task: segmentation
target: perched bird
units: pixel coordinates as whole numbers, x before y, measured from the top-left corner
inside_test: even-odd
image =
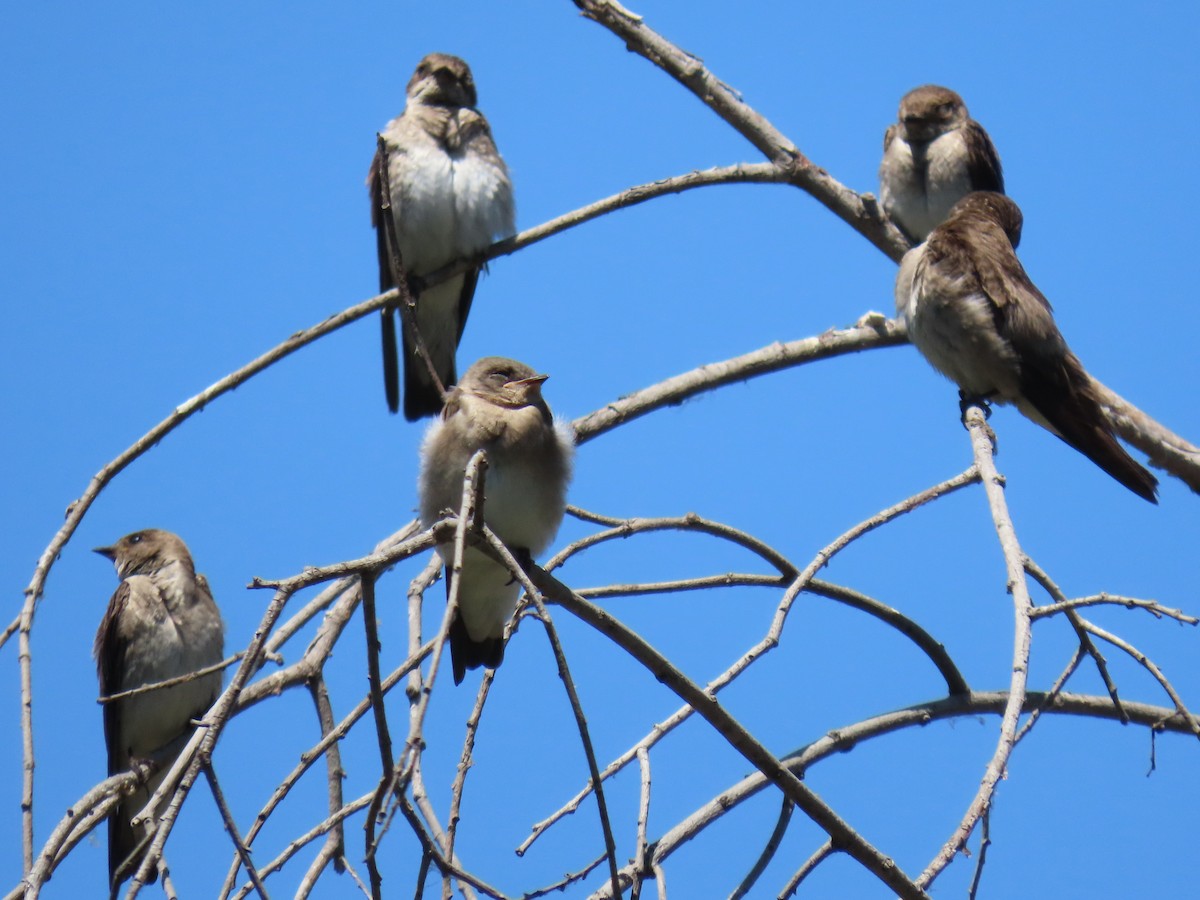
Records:
[[[460,511],[466,464],[477,450],[485,450],[488,458],[483,505],[484,521],[520,561],[541,553],[552,540],[562,520],[573,455],[573,435],[568,424],[557,427],[540,391],[546,376],[515,360],[489,356],[474,363],[449,395],[441,416],[430,427],[422,444],[419,486],[421,522],[427,528],[440,519],[446,510]],[[504,658],[503,630],[515,609],[522,589],[506,568],[475,548],[466,547],[458,595],[458,611],[449,633],[455,684],[461,683],[468,668],[497,667]],[[449,594],[453,543],[444,543],[437,548],[447,567],[447,588]]]
[[[1096,387],[1059,332],[1048,301],[1031,281],[1014,252],[1023,221],[1019,208],[1009,198],[994,192],[975,192],[957,203],[944,223],[934,229],[926,241],[903,256],[896,284],[897,313],[906,317],[909,339],[936,369],[957,383],[964,400],[980,399],[1014,404],[1023,414],[1054,433],[1140,497],[1156,503],[1157,480],[1121,447],[1101,406]]]
[[[381,132],[387,148],[390,198],[385,198],[378,170],[381,158],[377,150],[367,181],[377,242],[381,292],[396,286],[382,208],[384,201],[389,200],[402,263],[416,289],[419,279],[459,259],[479,254],[497,238],[515,233],[515,210],[512,188],[505,163],[497,152],[488,122],[476,108],[476,89],[469,66],[459,57],[434,52],[421,60],[408,84],[406,109]],[[419,331],[443,386],[448,389],[456,380],[455,356],[477,285],[479,267],[415,293]],[[444,400],[406,328],[403,340],[404,414],[411,421],[440,412]],[[385,389],[391,413],[399,409],[399,381],[394,308],[381,311]]]
[[[1004,192],[1003,174],[999,157],[986,131],[970,117],[961,97],[953,91],[937,85],[925,85],[911,91],[901,99],[898,122],[890,126],[885,133],[883,158],[879,170],[881,203],[887,215],[915,244],[925,240],[931,231],[945,219],[956,202],[972,191]]]
[[[220,662],[223,657],[223,623],[204,576],[197,574],[187,547],[177,535],[163,530],[149,529],[128,534],[113,545],[94,550],[114,562],[120,581],[97,631],[94,647],[101,697],[181,676]],[[109,775],[130,771],[132,761],[153,760],[160,765],[156,775],[120,804],[109,820],[109,887],[114,897],[121,883],[135,872],[144,853],[141,829],[134,831],[129,819],[146,805],[191,732],[190,721],[203,715],[221,692],[222,673],[215,672],[178,685],[125,698],[105,705],[103,713]]]

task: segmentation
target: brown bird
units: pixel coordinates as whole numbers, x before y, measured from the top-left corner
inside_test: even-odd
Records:
[[[94,650],[101,697],[181,676],[220,662],[223,657],[223,623],[205,577],[196,573],[188,548],[177,535],[153,528],[123,536],[116,544],[94,550],[114,562],[120,581],[95,636]],[[129,822],[148,802],[191,733],[191,721],[205,713],[221,692],[222,674],[217,671],[182,684],[125,698],[105,705],[103,714],[109,775],[127,772],[137,760],[152,760],[160,765],[156,774],[119,805],[109,820],[109,871],[111,896],[115,896],[120,886],[140,865],[147,844]]]
[[[1015,202],[994,192],[975,192],[956,203],[946,221],[934,229],[925,242],[904,255],[896,282],[897,312],[905,317],[910,340],[934,367],[959,385],[963,400],[981,399],[1013,404],[1029,418],[1051,431],[1140,497],[1156,503],[1157,480],[1121,447],[1105,414],[1095,385],[1055,325],[1050,303],[1030,280],[1014,251],[1024,220]]]
[[[472,455],[481,448],[487,452],[488,466],[485,483],[484,521],[520,560],[543,552],[553,538],[562,520],[573,455],[573,434],[568,423],[557,427],[540,389],[547,376],[511,359],[486,357],[473,364],[449,395],[441,417],[430,426],[422,445],[419,484],[421,522],[428,528],[448,509],[457,512],[461,506],[464,471]],[[449,633],[455,684],[461,683],[467,669],[500,666],[504,653],[503,633],[520,597],[522,588],[506,568],[475,548],[466,547],[458,595],[458,611]],[[439,545],[438,552],[448,567],[453,562],[453,543]],[[447,568],[447,592],[451,578]]]
[[[955,203],[972,191],[1004,192],[1002,168],[998,155],[986,131],[970,117],[962,98],[949,88],[926,84],[911,91],[901,99],[898,122],[887,128],[884,140],[884,154],[879,170],[881,203],[889,218],[915,243],[923,242],[932,230],[946,218]]]
[[[515,233],[515,208],[508,171],[496,148],[488,122],[476,108],[476,89],[470,68],[461,58],[434,52],[421,60],[408,84],[406,109],[381,132],[387,147],[391,213],[404,268],[417,288],[419,279],[459,259],[480,254],[497,238]],[[476,266],[444,283],[415,292],[418,329],[443,386],[447,389],[457,381],[455,358],[481,270]],[[415,337],[405,332],[403,343],[405,417],[411,421],[439,413],[444,400],[416,349]],[[396,286],[381,207],[383,187],[377,171],[381,157],[377,150],[367,181],[377,239],[381,292]],[[399,380],[394,309],[384,309],[381,316],[386,399],[391,413],[399,409]]]

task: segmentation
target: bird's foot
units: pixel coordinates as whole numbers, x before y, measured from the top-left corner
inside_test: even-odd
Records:
[[[965,427],[965,419],[968,408],[972,406],[978,406],[983,412],[985,419],[990,419],[992,410],[990,400],[991,394],[985,395],[977,395],[969,394],[961,390],[959,392],[959,405],[961,418]]]

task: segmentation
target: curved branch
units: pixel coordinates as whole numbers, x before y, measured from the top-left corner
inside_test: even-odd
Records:
[[[880,212],[873,196],[859,194],[843,185],[811,161],[764,117],[743,101],[738,93],[707,70],[700,59],[681,49],[644,24],[643,19],[611,0],[573,0],[584,16],[604,26],[625,42],[628,49],[644,57],[681,83],[776,165],[788,173],[789,182],[808,193],[897,262],[909,248],[907,240]]]
[[[676,669],[654,648],[603,610],[585,601],[552,576],[533,566],[528,574],[544,596],[610,638],[693,708],[735,748],[830,836],[835,843],[891,889],[903,897],[928,899],[928,895],[908,878],[896,863],[868,842],[760,743],[710,695]]]
[[[800,570],[774,549],[741,531],[691,515],[674,519],[632,519],[623,522],[589,513],[587,517],[594,521],[619,525],[608,531],[579,540],[551,560],[551,566],[572,552],[618,537],[623,538],[640,531],[673,528],[685,531],[694,529],[727,539],[757,553],[768,561],[779,566],[787,588],[766,634],[704,688],[706,695],[714,695],[743,674],[753,663],[778,646],[790,608],[801,592],[808,591],[843,603],[875,617],[907,637],[923,650],[946,680],[949,691],[964,694],[969,688],[944,647],[918,625],[897,611],[860,593],[815,579],[815,574],[837,554],[856,539],[898,517],[979,480],[978,470],[974,466],[962,473],[910,497],[849,529],[820,551],[804,570]],[[648,734],[610,763],[601,775],[606,780],[630,763],[639,749],[652,747],[698,710],[686,703],[665,719],[655,724]],[[518,855],[522,854],[550,827],[561,818],[574,812],[591,789],[586,786],[561,807],[533,827],[530,834],[517,848]]]
[[[1002,715],[1008,705],[1009,693],[998,691],[972,693],[919,704],[870,718],[829,732],[823,737],[783,757],[781,761],[797,775],[802,775],[815,764],[850,751],[863,742],[907,729],[923,728],[936,721],[985,715]],[[660,864],[724,815],[771,785],[763,772],[755,772],[710,800],[652,842],[654,862]],[[1108,697],[1031,691],[1026,694],[1022,711],[1082,716],[1120,722],[1120,713]],[[1200,721],[1193,716],[1191,723],[1169,708],[1141,703],[1125,703],[1125,710],[1133,723],[1150,728],[1191,735],[1191,727]],[[632,877],[633,866],[625,866],[622,877]]]
[[[814,361],[882,347],[897,346],[908,342],[903,325],[876,313],[865,316],[851,328],[828,331],[818,336],[782,343],[778,342],[740,356],[702,366],[621,398],[572,422],[578,443],[582,443],[664,406],[675,406],[692,397],[723,386]]]
[[[270,366],[320,338],[397,302],[400,294],[393,289],[352,306],[309,328],[294,333],[289,338],[184,402],[95,475],[82,495],[70,504],[65,522],[40,557],[33,576],[25,592],[34,602],[41,596],[50,569],[99,493],[125,468],[189,418],[222,395],[231,391]],[[479,259],[461,260],[423,278],[426,285],[433,286],[451,278],[478,263],[514,253],[532,244],[613,211],[636,205],[657,197],[706,186],[740,183],[779,183],[787,180],[773,165],[760,163],[734,165],[687,173],[636,186],[563,215],[494,244]],[[17,619],[0,634],[0,645],[19,627]]]

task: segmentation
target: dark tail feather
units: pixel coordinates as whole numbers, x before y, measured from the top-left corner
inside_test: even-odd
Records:
[[[1157,479],[1131,457],[1103,425],[1093,425],[1088,429],[1070,433],[1056,422],[1064,441],[1083,454],[1112,477],[1137,495],[1152,503],[1157,504]]]
[[[394,414],[399,411],[399,369],[395,318],[397,314],[394,309],[384,308],[381,312],[383,370],[386,399],[389,411]]]
[[[443,398],[435,384],[431,380],[424,361],[406,341],[404,356],[404,413],[407,421],[415,421],[425,417],[439,414],[443,407]],[[447,389],[457,381],[454,362],[451,358],[448,372],[444,374]]]
[[[1116,439],[1088,375],[1069,351],[1063,367],[1058,374],[1064,380],[1059,390],[1049,391],[1044,379],[1034,379],[1022,386],[1026,396],[1033,405],[1054,427],[1065,442],[1087,457],[1117,481],[1145,500],[1157,504],[1157,479],[1129,455]]]
[[[144,831],[136,833],[130,823],[130,818],[146,805],[152,791],[140,788],[131,798],[119,805],[109,818],[109,863],[110,897],[114,898],[118,896],[123,882],[132,877],[140,866],[151,839]],[[150,873],[148,884],[156,883],[158,874],[156,869]]]
[[[504,642],[502,637],[490,638],[479,641],[475,641],[470,638],[460,616],[456,614],[450,626],[448,637],[450,645],[454,681],[457,686],[463,681],[467,669],[485,667],[494,669],[502,663],[504,655]]]

